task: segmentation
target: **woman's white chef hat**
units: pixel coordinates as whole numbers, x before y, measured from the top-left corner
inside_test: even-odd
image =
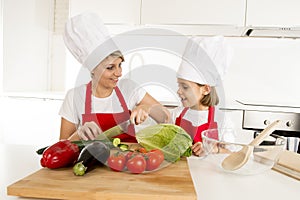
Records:
[[[204,38],[194,37],[189,40],[186,47],[181,64],[180,65],[177,72],[177,78],[179,78],[187,80],[201,84],[206,84],[212,86],[216,86],[223,80],[232,57],[232,51],[224,40],[224,36],[215,36],[213,37],[208,37]]]
[[[84,13],[79,15],[75,16],[68,20],[65,27],[65,31],[63,37],[66,46],[74,57],[85,67],[90,71],[91,71],[103,60],[114,51],[118,50],[118,48],[112,39],[102,20],[97,14],[93,13]]]

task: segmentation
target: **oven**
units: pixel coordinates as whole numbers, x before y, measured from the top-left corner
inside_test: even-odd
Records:
[[[271,123],[276,120],[281,120],[283,123],[280,124],[276,131],[275,131],[270,135],[273,136],[274,141],[272,141],[272,137],[269,141],[265,141],[265,143],[271,143],[275,141],[277,135],[286,137],[286,149],[290,151],[294,151],[295,152],[300,153],[300,147],[299,143],[300,133],[300,113],[294,112],[287,112],[281,111],[274,109],[264,107],[264,109],[258,109],[262,107],[256,106],[256,109],[251,109],[251,107],[243,110],[242,128],[248,130],[253,130],[254,137]]]
[[[238,113],[242,112],[240,116],[240,113],[235,120],[237,123],[236,125],[240,126],[241,124],[241,129],[251,133],[253,133],[253,137],[255,137],[271,123],[277,120],[281,120],[282,122],[271,135],[268,139],[263,142],[265,144],[274,144],[276,141],[276,137],[281,136],[286,137],[286,149],[295,152],[300,153],[300,105],[284,104],[276,104],[264,103],[252,100],[253,101],[239,100],[228,101],[230,103],[220,107],[220,110],[229,111],[239,111]]]

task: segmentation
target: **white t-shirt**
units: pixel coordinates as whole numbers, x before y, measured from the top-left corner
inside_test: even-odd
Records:
[[[70,89],[67,93],[59,112],[59,115],[65,119],[73,123],[78,125],[82,125],[82,116],[85,112],[86,85],[82,85],[72,89]],[[129,110],[131,110],[143,99],[146,94],[146,92],[143,88],[139,87],[136,83],[128,79],[121,79],[118,84],[118,86]],[[91,105],[92,113],[117,113],[124,112],[119,99],[114,89],[110,96],[103,98],[98,98],[92,95],[92,101]]]
[[[208,119],[208,110],[199,111],[199,110],[188,109],[183,118],[184,119],[191,122],[193,126],[199,126],[205,123],[207,123]],[[170,109],[171,119],[171,123],[174,123],[175,125],[176,120],[180,115],[184,108],[185,107],[177,107],[171,110]]]
[[[235,141],[235,137],[234,126],[232,122],[229,117],[225,113],[220,111],[215,107],[215,116],[214,120],[218,123],[218,128],[224,129],[229,129],[233,130],[232,132],[226,131],[223,132],[226,133],[222,136],[225,141],[229,142],[233,142]],[[199,126],[203,124],[208,122],[208,110],[198,110],[188,109],[183,118],[184,119],[191,122],[193,126]],[[185,107],[180,106],[170,110],[171,119],[171,123],[175,124],[176,120],[180,115],[184,108]]]

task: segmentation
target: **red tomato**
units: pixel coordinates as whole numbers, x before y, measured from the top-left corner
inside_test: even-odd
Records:
[[[125,155],[126,162],[131,158],[134,152],[130,151]]]
[[[155,152],[158,156],[161,162],[165,161],[164,160],[164,155],[162,151],[158,149],[153,149],[155,150],[151,150],[151,152]]]
[[[108,161],[108,165],[112,170],[117,171],[121,171],[123,170],[125,166],[126,160],[125,156],[122,154],[117,153],[112,155],[108,158],[107,163]]]
[[[133,173],[138,174],[144,172],[146,168],[146,161],[144,157],[141,155],[139,154],[134,156],[128,160],[126,165],[128,170]]]
[[[156,169],[160,166],[164,159],[163,153],[159,150],[154,150],[156,151],[151,151],[148,153],[147,154],[146,159],[147,157],[146,162],[146,170],[150,171]]]

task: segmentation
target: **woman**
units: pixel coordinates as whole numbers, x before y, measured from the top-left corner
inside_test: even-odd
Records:
[[[143,89],[139,87],[133,82],[129,80],[120,80],[122,73],[122,68],[121,64],[125,59],[109,35],[101,20],[96,14],[86,13],[72,18],[67,22],[64,36],[64,40],[67,47],[76,59],[91,72],[91,76],[92,80],[86,85],[82,85],[76,88],[71,89],[67,94],[60,111],[60,115],[62,116],[61,123],[60,139],[78,140],[82,139],[86,140],[95,138],[104,131],[130,119],[132,123],[139,124],[143,122],[150,116],[158,122],[164,122],[168,121],[168,111]],[[136,142],[134,135],[135,134],[131,124],[127,129],[132,131],[118,136],[122,141],[129,142]]]
[[[195,155],[199,156],[203,153],[201,133],[205,130],[218,128],[218,124],[215,120],[215,107],[219,102],[219,98],[215,86],[219,84],[219,82],[224,75],[229,62],[228,59],[227,48],[223,40],[223,37],[213,37],[204,39],[192,38],[187,45],[183,58],[183,60],[177,72],[178,91],[177,92],[181,100],[182,107],[178,107],[171,111],[171,118],[172,122],[186,130],[189,133],[193,140],[192,150]],[[229,121],[225,120],[227,128],[232,126]],[[216,132],[215,138],[218,139],[218,132]],[[214,151],[218,151],[221,149],[217,149]],[[228,136],[232,138],[234,136]]]

